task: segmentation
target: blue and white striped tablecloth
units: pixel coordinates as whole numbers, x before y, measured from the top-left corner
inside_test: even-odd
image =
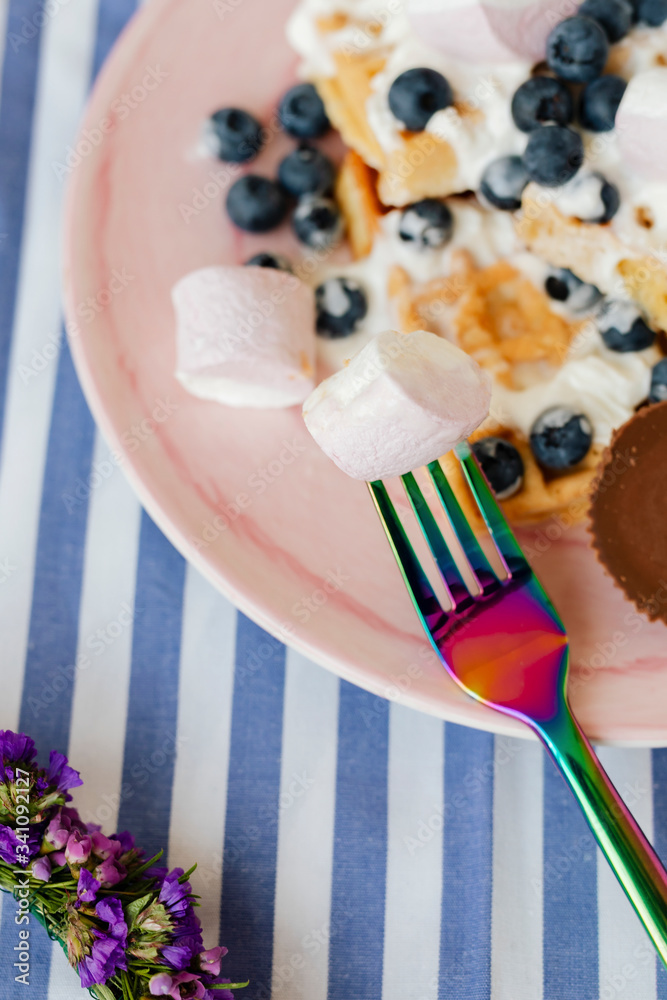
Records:
[[[62,334],[59,252],[63,181],[53,166],[66,156],[93,77],[134,7],[134,0],[1,0],[3,48],[0,105],[0,636],[0,726],[32,733],[42,751],[54,747],[68,753],[87,781],[75,800],[85,818],[103,823],[106,830],[130,828],[149,852],[164,844],[171,865],[201,864],[193,880],[201,898],[206,941],[230,947],[229,974],[252,977],[251,1000],[666,1000],[667,978],[561,782],[536,745],[449,726],[368,695],[287,650],[238,613],[183,561],[146,516],[117,469],[95,489],[86,488],[93,465],[107,454],[82,396]],[[657,848],[667,855],[667,751],[609,750],[603,759]],[[35,941],[30,988],[12,982],[13,908],[5,897],[0,926],[0,999],[73,1000],[82,993],[61,952],[44,937]]]

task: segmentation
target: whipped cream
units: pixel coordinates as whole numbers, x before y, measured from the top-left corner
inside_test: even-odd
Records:
[[[328,269],[315,280],[319,281],[334,275],[353,277],[365,288],[370,306],[358,331],[343,340],[318,341],[318,355],[326,372],[337,371],[378,334],[399,321],[387,292],[388,275],[396,264],[403,268],[417,287],[452,272],[456,251],[467,250],[478,267],[486,267],[504,259],[542,290],[551,268],[541,259],[523,248],[508,213],[482,209],[474,201],[452,198],[448,202],[454,218],[453,240],[443,248],[420,250],[398,238],[401,210],[394,210],[384,216],[370,256],[347,265]],[[562,365],[558,368],[545,364],[521,366],[519,376],[520,388],[511,389],[494,379],[491,407],[492,420],[527,437],[534,422],[549,406],[566,405],[586,415],[593,425],[595,442],[607,446],[614,430],[627,421],[648,394],[651,368],[660,357],[657,347],[641,352],[623,354],[609,350],[602,341],[593,312],[589,314],[580,334],[575,338]],[[454,340],[453,321],[458,303],[451,304],[438,315],[443,337]],[[580,312],[573,313],[566,303],[550,302],[553,311],[571,320],[583,318]]]
[[[398,476],[436,460],[470,435],[488,415],[491,395],[490,377],[463,351],[434,334],[424,331],[402,334],[390,330],[380,333],[351,359],[347,366],[321,383],[304,403],[303,414],[308,429],[322,449],[342,470],[355,479],[371,481]]]
[[[177,357],[176,376],[191,394],[232,406],[255,407],[288,407],[302,402],[314,387],[315,339],[315,312],[313,291],[293,275],[269,267],[206,267],[186,275],[173,287],[172,294],[177,324]]]

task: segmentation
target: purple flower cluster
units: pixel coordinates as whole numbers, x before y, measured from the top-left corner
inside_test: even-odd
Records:
[[[39,769],[36,760],[37,754],[34,741],[26,735],[0,729],[0,821],[0,859],[9,865],[26,864],[40,852],[44,830],[48,824],[53,812],[70,800],[69,790],[82,784],[79,773],[70,767],[64,755],[51,750],[48,769]],[[27,800],[29,824],[21,827],[17,822],[17,815],[25,812],[24,808],[18,809]],[[43,877],[46,872],[46,865],[38,869]]]
[[[68,900],[54,925],[84,988],[106,983],[114,997],[127,996],[133,974],[130,963],[140,964],[142,995],[171,997],[175,1000],[233,1000],[232,991],[220,987],[231,981],[220,978],[221,960],[228,951],[222,947],[204,950],[200,923],[195,914],[193,891],[182,869],[147,867],[129,832],[106,837],[98,825],[84,824],[76,810],[67,804],[71,799],[68,790],[83,783],[64,755],[52,750],[47,769],[39,769],[34,742],[27,735],[0,730],[0,867],[4,863],[14,872],[18,862],[24,864],[31,878],[36,900],[46,902],[51,886],[60,886],[58,900]]]

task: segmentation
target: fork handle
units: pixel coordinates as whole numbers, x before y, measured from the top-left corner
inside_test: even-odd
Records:
[[[654,944],[663,961],[667,966],[667,873],[656,853],[610,780],[566,703],[555,719],[547,723],[533,724],[534,728],[573,792],[597,841]]]

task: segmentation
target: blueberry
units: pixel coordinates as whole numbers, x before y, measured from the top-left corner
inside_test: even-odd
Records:
[[[338,338],[347,336],[355,331],[367,313],[368,305],[366,294],[360,284],[353,279],[342,277],[335,277],[327,280],[316,289],[315,294],[317,313],[317,333],[328,338]]]
[[[667,18],[667,0],[639,0],[636,4],[638,20],[650,26],[656,27],[662,25]]]
[[[286,216],[289,206],[288,196],[280,185],[262,176],[250,174],[240,178],[230,188],[225,202],[228,214],[233,223],[241,229],[252,232],[265,232],[278,226]]]
[[[412,243],[419,248],[440,248],[450,241],[453,231],[454,221],[451,211],[444,202],[433,198],[426,198],[407,207],[402,213],[399,226],[398,234],[401,240]]]
[[[562,214],[586,223],[597,224],[605,224],[613,218],[620,206],[620,197],[618,189],[610,183],[600,173],[592,171],[582,171],[563,188],[557,197],[557,205]]]
[[[216,111],[205,123],[203,133],[203,140],[210,154],[222,160],[230,162],[245,162],[255,157],[263,145],[262,126],[252,115],[242,109],[227,108]]]
[[[451,105],[453,101],[453,93],[449,83],[438,71],[424,67],[407,70],[396,78],[391,85],[388,96],[389,106],[394,116],[410,131],[418,132],[423,130],[434,113]]]
[[[504,439],[496,437],[488,437],[473,443],[472,449],[497,499],[502,500],[507,499],[515,494],[520,490],[523,483],[524,471],[524,465],[521,455],[514,445]]]
[[[634,12],[631,3],[626,0],[585,0],[578,10],[578,14],[589,17],[598,22],[605,31],[610,42],[614,43],[623,38],[629,31],[632,25]]]
[[[667,357],[658,362],[652,369],[650,393],[649,394],[649,403],[658,403],[667,400]]]
[[[591,423],[585,415],[576,413],[565,406],[556,406],[545,411],[534,423],[530,433],[530,446],[537,461],[543,468],[555,471],[569,469],[583,460],[591,447],[593,436]]]
[[[609,349],[621,353],[637,352],[652,346],[655,340],[655,332],[648,326],[636,305],[632,301],[608,299],[603,305],[598,313],[597,324],[604,342]]]
[[[331,160],[319,150],[307,144],[302,144],[282,160],[278,169],[278,178],[283,186],[289,193],[298,198],[307,195],[316,195],[328,193],[332,189],[335,178],[335,168]]]
[[[514,94],[511,106],[512,116],[517,127],[524,132],[529,132],[542,125],[547,124],[567,125],[572,121],[574,110],[572,97],[567,87],[562,81],[547,76],[538,76],[524,82]]]
[[[587,129],[594,132],[611,131],[615,126],[616,113],[627,86],[626,81],[616,75],[610,74],[601,77],[587,85],[582,92],[579,109],[579,119],[582,126]]]
[[[594,285],[585,283],[571,271],[567,269],[555,269],[545,280],[545,289],[548,295],[554,300],[566,303],[572,311],[578,313],[587,311],[597,304],[602,297],[600,290]]]
[[[504,156],[491,162],[485,169],[481,179],[480,191],[484,198],[495,208],[506,211],[515,211],[521,207],[522,194],[529,181],[529,177],[523,159],[519,156]]]
[[[329,130],[330,124],[322,100],[314,86],[310,83],[303,83],[292,87],[283,97],[280,103],[278,113],[281,124],[284,130],[297,138],[310,139],[322,136]]]
[[[255,266],[280,270],[291,272],[292,268],[290,261],[285,256],[266,251],[257,254],[246,261],[244,266]]]
[[[292,222],[294,231],[298,239],[307,246],[314,248],[328,248],[339,242],[343,235],[344,225],[341,213],[335,201],[329,198],[319,196],[302,198],[294,213]]]
[[[530,135],[524,156],[524,164],[530,178],[540,184],[549,187],[556,187],[564,184],[576,174],[584,161],[584,149],[581,136],[570,128],[560,126],[550,125],[533,131]]]
[[[604,30],[594,19],[577,15],[563,20],[552,29],[547,39],[547,62],[552,71],[562,79],[578,83],[587,83],[601,75],[609,55],[609,43]]]

